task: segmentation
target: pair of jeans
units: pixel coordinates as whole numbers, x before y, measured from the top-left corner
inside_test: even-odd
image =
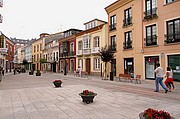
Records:
[[[163,82],[163,77],[156,77],[156,82],[155,80],[156,88],[156,92],[159,92],[159,83],[161,85],[164,90],[168,90],[168,89],[164,83]]]

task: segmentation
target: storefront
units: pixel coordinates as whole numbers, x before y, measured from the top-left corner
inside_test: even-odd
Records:
[[[155,79],[155,75],[154,70],[156,68],[156,64],[159,63],[159,57],[157,56],[148,56],[150,57],[145,57],[145,79]]]
[[[176,54],[178,55],[169,55],[167,56],[168,60],[168,67],[169,65],[172,69],[173,73],[173,77],[175,81],[180,81],[180,54]]]

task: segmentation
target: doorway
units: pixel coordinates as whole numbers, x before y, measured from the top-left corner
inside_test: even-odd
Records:
[[[129,74],[133,75],[134,73],[134,63],[133,58],[124,58],[124,74]]]
[[[154,71],[156,67],[156,64],[159,63],[159,57],[157,56],[151,56],[149,57],[145,57],[145,78],[148,79],[155,79],[155,75]]]
[[[90,58],[87,58],[86,61],[86,71],[89,75],[90,73],[91,66],[90,63]]]

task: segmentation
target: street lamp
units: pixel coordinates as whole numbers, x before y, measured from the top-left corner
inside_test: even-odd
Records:
[[[65,62],[64,71],[64,75],[67,75],[66,68],[66,64],[67,66],[66,62],[66,58],[67,54],[68,53],[66,48],[64,48],[63,53],[63,54],[65,57]]]

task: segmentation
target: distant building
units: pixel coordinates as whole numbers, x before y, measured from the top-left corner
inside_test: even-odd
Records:
[[[0,63],[1,67],[3,67],[6,73],[7,72],[11,72],[14,66],[13,60],[14,56],[14,45],[13,41],[10,40],[12,39],[10,39],[1,32],[0,33]]]
[[[98,19],[94,19],[90,21],[85,23],[84,22],[85,28],[85,30],[81,32],[76,34],[76,69],[79,65],[82,69],[82,71],[84,71],[88,73],[89,74],[94,75],[101,76],[104,69],[104,66],[99,55],[99,50],[103,47],[108,44],[108,26],[107,22]]]

